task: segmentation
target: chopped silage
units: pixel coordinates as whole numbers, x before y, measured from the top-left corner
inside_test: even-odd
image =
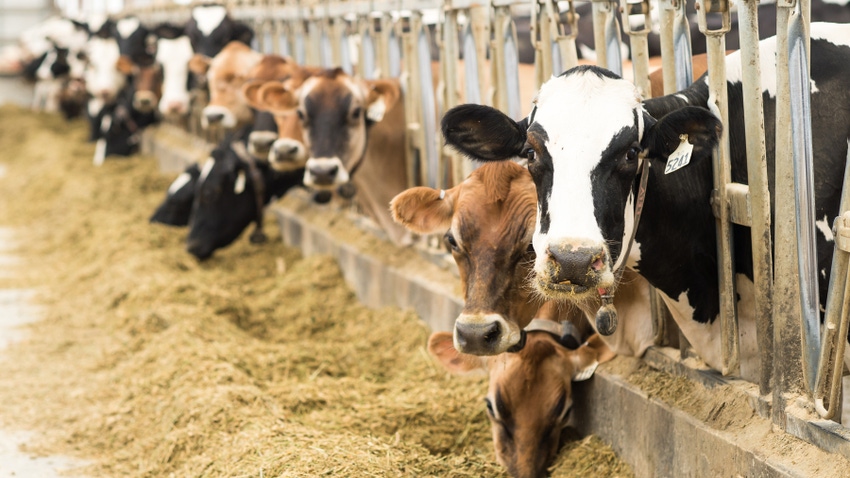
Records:
[[[151,157],[109,160],[99,169],[91,165],[93,146],[84,142],[86,125],[0,106],[0,161],[8,167],[0,200],[0,223],[17,228],[26,264],[13,279],[0,279],[1,287],[36,287],[46,310],[46,319],[32,326],[30,338],[2,357],[0,426],[38,430],[44,437],[29,449],[36,453],[63,453],[91,460],[92,464],[81,472],[94,476],[504,476],[494,460],[488,422],[483,408],[486,379],[450,377],[429,359],[424,348],[428,331],[413,313],[390,309],[372,310],[361,306],[343,281],[335,263],[329,257],[303,257],[274,239],[259,248],[242,239],[201,265],[183,250],[185,231],[147,224],[147,220],[171,179],[158,173]],[[590,475],[564,451],[559,459],[556,476],[612,476],[625,473],[620,462],[599,467]],[[598,441],[582,441],[587,459],[613,453]]]

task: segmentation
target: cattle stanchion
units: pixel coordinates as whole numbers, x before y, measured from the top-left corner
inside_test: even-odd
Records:
[[[772,351],[773,329],[772,318],[773,278],[772,243],[770,225],[770,194],[768,188],[764,116],[761,81],[757,1],[747,0],[740,3],[738,14],[741,49],[742,87],[746,140],[749,209],[753,258],[753,277],[755,293],[755,312],[759,353],[759,389],[761,397],[766,397],[770,392],[773,356]]]
[[[623,29],[630,39],[634,82],[641,92],[641,97],[645,99],[651,97],[651,89],[649,77],[649,58],[647,37],[651,29],[650,5],[648,0],[641,0],[635,4],[626,0],[622,0],[621,7],[624,20]],[[632,15],[642,16],[643,25],[638,29],[632,29],[630,21]]]
[[[675,68],[676,92],[686,88],[693,83],[693,72],[691,38],[685,0],[677,0],[676,3],[672,33],[673,39],[673,46],[675,53]]]
[[[492,79],[490,101],[493,106],[505,112],[514,119],[520,119],[521,112],[519,82],[519,63],[516,30],[510,14],[510,8],[508,4],[494,5],[493,22],[493,38],[491,44],[491,58],[490,62]]]
[[[714,189],[712,193],[712,204],[716,220],[719,263],[718,263],[720,303],[722,370],[723,375],[739,374],[739,337],[736,313],[734,275],[732,249],[732,224],[727,187],[731,180],[728,107],[725,58],[725,35],[730,29],[731,23],[728,0],[702,0],[698,5],[699,30],[706,36],[709,70],[709,108],[722,122],[724,129],[721,140],[715,151],[713,163]],[[707,25],[707,17],[708,13],[721,15],[721,28],[711,30]]]

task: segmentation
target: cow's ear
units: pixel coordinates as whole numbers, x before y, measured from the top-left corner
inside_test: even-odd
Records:
[[[429,234],[443,232],[450,228],[454,210],[454,204],[457,193],[457,187],[447,191],[437,190],[426,187],[414,187],[399,194],[390,201],[390,209],[394,221],[419,234]]]
[[[443,136],[447,144],[451,146],[463,154],[473,159],[483,161],[496,161],[509,159],[521,154],[526,138],[526,121],[518,123],[497,109],[486,106],[471,104],[467,104],[452,108],[444,116],[441,124]]]
[[[239,22],[235,22],[232,38],[232,40],[238,41],[246,45],[251,46],[255,34],[253,29],[245,23]]]
[[[261,86],[257,93],[258,97],[257,100],[261,107],[273,113],[279,114],[294,110],[298,105],[298,101],[294,92],[284,87],[282,83],[275,81],[270,81]]]
[[[210,65],[211,59],[203,55],[197,53],[189,60],[189,70],[193,73],[197,75],[202,76],[206,75]]]
[[[376,123],[381,121],[386,113],[394,106],[401,96],[401,91],[399,83],[391,80],[365,80],[367,93],[366,104],[366,116],[368,120]]]
[[[687,140],[693,147],[690,162],[711,156],[713,149],[719,142],[722,132],[722,124],[716,116],[705,108],[689,106],[677,110],[667,114],[647,129],[642,142],[642,148],[648,152],[648,157],[666,162],[668,158],[682,143],[682,138],[687,134]]]
[[[456,350],[453,344],[452,334],[448,332],[435,332],[429,337],[428,346],[428,352],[441,363],[446,370],[454,374],[460,375],[478,371],[486,371],[486,359],[482,357],[461,353]]]
[[[267,82],[262,80],[250,80],[242,86],[242,92],[249,105],[253,108],[264,111],[265,107],[260,101],[259,93],[260,89]]]
[[[129,57],[125,55],[121,55],[116,63],[116,69],[121,73],[125,75],[130,75],[138,73],[138,67],[134,63]]]
[[[611,360],[615,355],[612,350],[608,347],[598,334],[593,334],[584,345],[583,343],[577,350],[562,352],[567,354],[573,369],[571,376],[572,381],[583,381],[588,379],[592,376],[599,364]]]

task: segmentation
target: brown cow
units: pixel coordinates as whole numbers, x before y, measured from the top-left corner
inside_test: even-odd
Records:
[[[571,382],[589,379],[599,363],[610,360],[614,355],[596,333],[576,350],[570,350],[561,345],[555,336],[543,331],[529,332],[525,346],[519,353],[505,353],[487,358],[460,353],[452,346],[452,333],[436,332],[429,338],[428,351],[449,371],[458,375],[484,369],[489,373],[488,393],[485,399],[491,427],[497,461],[514,477],[527,478],[547,476],[547,469],[555,459],[561,443],[561,432],[567,424],[572,405]]]
[[[210,60],[204,59],[196,55],[190,62],[190,69],[197,74],[205,74],[208,82],[210,96],[208,105],[204,108],[201,120],[202,127],[206,129],[212,126],[218,126],[228,129],[236,128],[250,123],[253,118],[253,114],[247,102],[242,94],[242,86],[249,79],[248,72],[262,60],[263,55],[255,51],[240,41],[232,41],[225,46],[220,53]]]
[[[267,110],[277,115],[296,112],[304,132],[304,143],[309,153],[304,181],[305,185],[329,195],[335,189],[345,197],[353,197],[356,204],[382,228],[393,242],[400,244],[405,243],[406,231],[392,220],[387,209],[388,202],[406,187],[407,178],[406,163],[404,158],[405,120],[401,88],[397,80],[364,80],[351,78],[340,69],[323,71],[310,77],[297,89],[289,88],[282,82],[270,82],[262,86],[257,94],[258,100]]]
[[[535,257],[531,244],[536,218],[536,189],[527,170],[514,162],[485,163],[459,185],[444,192],[425,187],[410,188],[391,201],[393,218],[414,232],[424,234],[445,233],[444,241],[458,265],[465,302],[464,309],[455,322],[455,345],[459,351],[479,355],[495,355],[522,346],[522,330],[534,315],[540,302],[534,300],[533,291],[526,285]],[[616,353],[640,357],[654,343],[649,311],[649,287],[645,280],[631,270],[627,270],[614,302],[622,319],[617,332],[603,339]],[[588,302],[578,305],[588,320],[593,318],[600,303]]]

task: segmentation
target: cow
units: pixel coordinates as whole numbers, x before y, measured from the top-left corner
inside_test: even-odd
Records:
[[[721,369],[718,273],[714,218],[709,200],[713,188],[711,154],[721,138],[722,124],[706,107],[709,97],[706,77],[679,93],[641,102],[633,85],[602,68],[577,67],[543,84],[531,114],[518,123],[494,109],[475,105],[458,106],[445,114],[442,127],[447,143],[470,157],[484,161],[502,160],[520,155],[526,157],[538,191],[538,211],[533,242],[536,253],[533,287],[549,299],[575,302],[610,294],[617,288],[616,270],[621,264],[635,269],[658,289],[683,334],[710,367]],[[845,82],[850,72],[850,25],[811,24],[811,94],[814,159],[815,208],[819,226],[817,237],[821,306],[825,304],[834,241],[828,223],[838,214],[841,184],[833,179],[842,176],[850,135],[850,101]],[[735,226],[735,265],[741,345],[741,376],[750,381],[758,376],[753,309],[752,259],[749,229]],[[743,117],[740,54],[728,55],[729,137],[733,181],[746,183],[745,132]],[[774,78],[775,37],[760,42],[762,78]],[[688,165],[664,175],[667,159],[679,148],[693,148]],[[765,125],[775,122],[775,87],[767,81],[763,92]],[[635,228],[636,180],[645,174],[647,178],[640,227]],[[773,171],[774,136],[766,135],[768,171]],[[631,234],[634,240],[628,257],[620,257]]]
[[[246,74],[264,58],[262,54],[253,50],[242,42],[234,41],[228,44],[209,62],[208,67],[202,70],[196,67],[193,71],[205,73],[210,95],[208,104],[203,110],[201,117],[201,124],[203,128],[220,127],[227,129],[239,128],[251,122],[253,114],[242,93],[242,87],[249,78]]]
[[[536,217],[536,191],[531,176],[526,169],[512,161],[485,164],[473,171],[467,179],[449,190],[441,191],[426,187],[417,187],[406,190],[391,201],[390,208],[394,219],[418,234],[443,234],[444,245],[451,253],[457,265],[464,297],[464,309],[455,321],[454,336],[455,348],[462,353],[478,355],[493,355],[522,348],[522,332],[537,312],[541,302],[527,285],[535,255],[531,243]],[[632,271],[628,271],[624,285],[616,298],[620,314],[629,319],[614,334],[603,338],[608,346],[618,354],[640,357],[653,342],[648,283]],[[599,306],[597,302],[582,303],[575,311],[585,315],[573,321],[582,335],[590,335],[587,327]]]
[[[91,131],[90,140],[96,141],[102,126],[97,120],[103,108],[115,102],[119,93],[127,83],[127,75],[118,70],[119,60],[121,56],[119,46],[114,34],[114,22],[107,20],[92,30],[91,35],[86,46],[85,55],[88,60],[84,75],[87,92],[90,97],[87,107],[88,116],[91,122]]]
[[[128,16],[115,21],[115,36],[121,55],[127,57],[130,62],[140,67],[150,66],[154,61],[154,49],[155,45],[150,42],[148,38],[151,32],[141,22],[138,17],[132,16]]]
[[[295,112],[298,116],[304,133],[303,138],[309,155],[303,184],[321,193],[316,195],[318,201],[327,201],[335,189],[342,197],[350,198],[385,231],[390,240],[398,244],[406,243],[409,237],[404,229],[393,222],[386,208],[392,198],[406,187],[407,173],[404,155],[405,121],[402,91],[398,81],[393,79],[367,80],[354,79],[338,68],[320,72],[311,76],[296,91],[279,82],[270,82],[263,85],[257,94],[265,109],[277,115]]]
[[[152,31],[156,38],[156,46],[155,61],[161,67],[162,83],[162,95],[159,101],[158,107],[160,114],[166,117],[183,117],[189,114],[191,96],[192,80],[189,70],[189,62],[194,54],[189,37],[185,33],[185,26],[164,23],[154,27]]]
[[[68,19],[52,17],[32,30],[28,30],[22,38],[23,47],[35,57],[25,65],[23,73],[25,78],[35,83],[32,106],[35,111],[57,111],[60,107],[64,87],[72,80],[81,80],[85,65],[82,51],[88,38],[88,32],[85,26]]]
[[[127,156],[137,153],[139,149],[141,128],[135,119],[132,108],[132,89],[126,88],[116,100],[107,104],[101,108],[94,120],[99,129],[95,133],[95,152],[92,163],[96,166],[101,166],[107,156]]]
[[[270,168],[267,162],[256,161],[249,157],[244,142],[248,135],[241,132],[224,140],[211,154],[204,165],[196,182],[186,246],[187,251],[201,261],[208,259],[216,250],[227,246],[233,242],[251,222],[256,222],[256,228],[250,238],[252,243],[264,242],[265,238],[262,232],[263,207],[274,197],[280,197],[290,189],[303,184],[304,172],[302,168],[283,173]]]
[[[529,332],[526,346],[517,353],[506,353],[489,357],[481,357],[457,352],[452,343],[452,333],[436,332],[431,335],[428,342],[428,352],[451,373],[458,374],[486,371],[489,375],[489,384],[485,402],[492,433],[497,461],[515,478],[532,478],[548,476],[547,469],[556,457],[561,445],[561,433],[568,423],[572,406],[572,382],[589,379],[598,365],[611,359],[614,355],[596,333],[574,351],[565,347],[556,333],[557,325],[551,321],[552,327]]]
[[[238,41],[247,46],[251,45],[254,35],[253,29],[241,22],[234,20],[228,15],[226,7],[214,4],[203,4],[195,6],[192,10],[191,17],[185,28],[186,33],[190,40],[193,51],[198,55],[196,61],[213,58],[218,55],[226,45],[233,41]]]
[[[185,226],[189,224],[194,197],[196,181],[200,175],[200,167],[196,164],[192,164],[172,182],[167,191],[165,199],[157,208],[150,219],[150,223],[158,223],[173,226]],[[260,112],[256,115],[247,144],[247,151],[255,161],[265,161],[268,156],[272,144],[276,138],[276,123],[269,113]]]

